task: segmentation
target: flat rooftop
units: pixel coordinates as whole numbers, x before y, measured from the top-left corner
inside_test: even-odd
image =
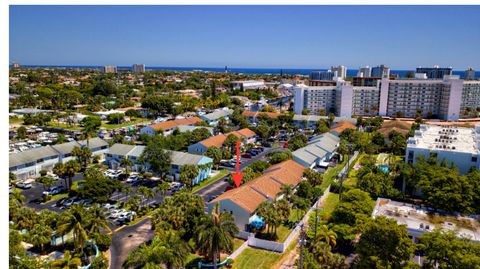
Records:
[[[414,137],[409,138],[407,144],[407,148],[417,148],[434,150],[438,150],[467,153],[476,154],[480,154],[480,125],[475,128],[470,128],[451,126],[425,125],[421,125],[419,130],[416,131]]]
[[[441,215],[432,211],[432,209],[401,202],[393,201],[389,199],[382,198],[378,198],[372,214],[373,217],[378,216],[384,216],[390,218],[395,219],[399,225],[407,225],[408,230],[415,230],[421,233],[432,231],[436,228],[441,228],[444,230],[453,230],[457,231],[457,236],[467,238],[474,241],[480,241],[480,221],[473,218],[450,215]]]

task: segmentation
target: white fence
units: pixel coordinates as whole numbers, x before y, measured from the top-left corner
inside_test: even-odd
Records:
[[[309,218],[311,214],[317,207],[317,205],[320,206],[323,201],[330,191],[330,186],[328,186],[324,193],[314,204],[307,212],[300,222],[289,235],[284,242],[278,242],[255,238],[255,235],[253,233],[249,233],[242,231],[237,234],[237,238],[246,239],[248,246],[259,248],[272,251],[283,253],[298,235],[300,231],[300,226],[308,223]]]

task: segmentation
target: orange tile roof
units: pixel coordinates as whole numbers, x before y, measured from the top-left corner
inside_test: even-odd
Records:
[[[281,190],[282,184],[289,184],[295,186],[299,184],[303,176],[304,167],[292,160],[288,160],[272,166],[265,171],[263,175],[253,180],[252,180],[237,188],[226,192],[210,202],[211,203],[221,202],[223,200],[229,200],[246,210],[247,212],[252,213],[256,210],[261,203],[267,200],[267,197],[274,199]]]
[[[267,112],[261,112],[249,111],[245,111],[241,113],[243,114],[242,115],[246,117],[257,117],[261,115],[265,115],[269,117],[270,118],[277,118],[282,115],[281,113]]]
[[[192,117],[190,118],[180,119],[167,121],[156,124],[154,124],[150,125],[150,127],[158,131],[159,130],[167,130],[172,129],[178,126],[183,125],[192,125],[203,120],[197,117]]]
[[[212,146],[219,148],[221,148],[221,147],[227,136],[224,134],[219,134],[215,136],[212,136],[204,140],[199,142],[208,148]]]
[[[212,146],[219,148],[221,148],[226,138],[231,134],[235,135],[237,137],[243,139],[243,138],[247,138],[257,135],[253,131],[247,128],[242,129],[237,131],[233,131],[226,134],[221,134],[214,136],[212,136],[204,140],[199,142],[208,148]]]
[[[341,121],[337,123],[335,127],[331,129],[331,131],[335,131],[339,133],[342,133],[345,129],[349,128],[355,130],[356,128],[356,126],[352,123],[348,121]]]

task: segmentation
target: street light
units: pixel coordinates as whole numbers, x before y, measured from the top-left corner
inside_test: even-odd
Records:
[[[309,226],[302,223],[300,226],[301,231],[300,232],[300,236],[298,240],[298,243],[300,247],[300,254],[299,265],[299,269],[303,269],[303,246],[307,245],[306,244],[306,234],[304,228],[304,227],[309,228]]]

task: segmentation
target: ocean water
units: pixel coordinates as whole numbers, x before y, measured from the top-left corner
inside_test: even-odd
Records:
[[[313,71],[324,71],[328,69],[317,69],[311,68],[307,69],[275,68],[228,68],[227,71],[232,73],[255,74],[276,74],[305,75],[309,75]],[[146,70],[162,70],[185,71],[192,71],[197,70],[213,72],[225,72],[225,67],[170,67],[150,66],[146,66]],[[33,68],[78,68],[101,69],[103,66],[64,66],[42,65],[25,65],[22,67]],[[397,74],[403,77],[406,73],[410,71],[414,72],[415,68],[411,70],[391,70],[390,74]],[[358,69],[347,69],[347,77],[356,76]],[[452,75],[458,75],[464,79],[465,71],[454,70]],[[119,69],[130,69],[132,66],[118,66]],[[476,71],[476,78],[480,78],[480,71]]]

